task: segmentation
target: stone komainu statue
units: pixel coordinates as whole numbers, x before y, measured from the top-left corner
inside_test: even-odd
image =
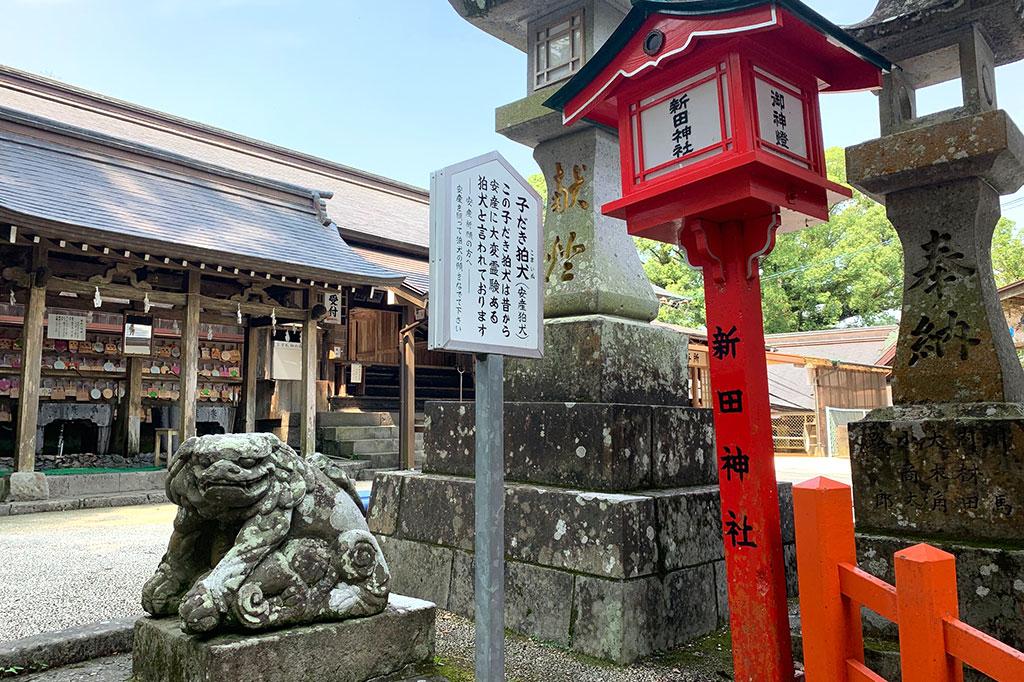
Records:
[[[185,632],[206,633],[226,629],[256,630],[381,613],[388,601],[390,576],[383,554],[364,520],[362,504],[350,479],[322,455],[306,460],[272,434],[206,435],[188,440],[179,449],[171,465],[166,485],[168,496],[179,508],[167,550],[156,572],[143,587],[142,606],[155,616],[179,614]]]

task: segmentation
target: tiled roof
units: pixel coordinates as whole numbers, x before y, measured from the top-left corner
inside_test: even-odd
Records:
[[[272,273],[335,283],[397,284],[402,276],[360,257],[344,242],[334,224],[324,224],[312,190],[232,172],[161,151],[0,108],[0,208],[16,215],[75,228],[76,238],[97,240],[99,246],[139,243],[165,256],[207,259],[207,263],[259,269]]]
[[[427,294],[429,290],[429,261],[425,259],[420,259],[392,252],[355,246],[352,249],[359,255],[369,261],[405,276],[405,284],[419,294]]]
[[[207,163],[291,184],[333,192],[333,197],[327,200],[328,213],[341,229],[345,239],[426,253],[429,242],[429,196],[425,190],[300,152],[123,101],[8,67],[0,66],[0,105],[74,126],[157,148]]]
[[[785,352],[843,362],[872,365],[877,364],[899,328],[893,325],[875,327],[859,328],[849,328],[766,335],[766,343],[769,348]]]

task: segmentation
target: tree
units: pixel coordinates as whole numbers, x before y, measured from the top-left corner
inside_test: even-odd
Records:
[[[761,262],[762,296],[766,332],[773,333],[833,328],[841,323],[858,326],[894,323],[902,300],[902,250],[896,233],[886,217],[884,207],[854,189],[854,197],[833,208],[830,221],[800,231],[779,236],[774,251]],[[693,303],[682,309],[663,308],[659,316],[663,321],[690,326],[704,325],[703,284],[700,272],[689,267],[677,247],[639,239],[636,243],[649,278],[657,284],[692,299]],[[1003,219],[999,223],[993,243],[993,261],[997,282],[1001,285],[1024,278],[1024,239],[1012,221]],[[826,151],[826,166],[830,178],[845,185],[845,158],[842,148],[832,148]]]

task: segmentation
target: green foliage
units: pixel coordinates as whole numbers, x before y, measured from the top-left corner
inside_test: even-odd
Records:
[[[996,227],[992,245],[992,253],[993,269],[997,286],[1001,287],[1024,279],[1024,229],[1007,219],[1002,217]]]
[[[896,233],[886,217],[884,207],[854,189],[854,197],[834,208],[829,222],[796,232],[779,236],[774,251],[762,261],[762,295],[766,333],[777,333],[833,328],[841,321],[851,319],[858,325],[891,324],[902,300],[902,250]],[[646,272],[654,283],[694,300],[680,309],[661,308],[660,320],[686,326],[704,325],[703,284],[701,273],[687,266],[679,248],[638,238],[637,244]],[[993,243],[993,261],[997,282],[1001,285],[1024,278],[1024,236],[1011,220],[1000,220]],[[845,183],[845,158],[842,148],[832,148],[826,151],[826,165],[830,179]]]
[[[536,173],[526,178],[528,183],[537,191],[545,202],[547,198],[547,190],[545,176],[541,173]]]

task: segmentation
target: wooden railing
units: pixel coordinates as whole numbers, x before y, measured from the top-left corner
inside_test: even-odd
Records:
[[[805,675],[808,682],[887,682],[864,665],[864,650],[860,606],[864,606],[898,625],[902,682],[959,682],[963,680],[963,663],[999,682],[1024,681],[1024,654],[959,620],[955,556],[923,543],[895,553],[895,587],[863,571],[857,565],[850,486],[821,477],[793,486]]]

